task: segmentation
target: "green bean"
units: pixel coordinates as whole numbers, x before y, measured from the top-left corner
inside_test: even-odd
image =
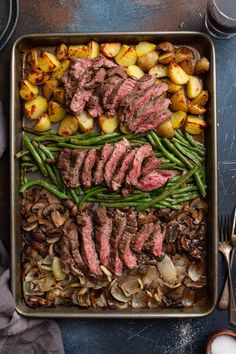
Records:
[[[116,132],[108,134],[100,135],[98,137],[94,137],[86,140],[87,141],[79,141],[79,144],[84,146],[98,144],[105,141],[107,142],[111,139],[119,136],[120,138],[121,134],[117,132]],[[78,143],[77,142],[75,139],[71,139],[71,143],[74,144]]]
[[[206,156],[205,155],[205,153],[202,149],[196,148],[192,146],[187,143],[180,141],[176,138],[175,137],[170,140],[174,143],[177,143],[188,149],[190,151],[196,153],[196,154],[201,156],[202,157]]]
[[[202,157],[201,157],[195,153],[189,150],[188,150],[183,146],[178,143],[176,143],[174,144],[179,151],[190,159],[194,162],[199,166],[200,166],[202,161]]]
[[[25,162],[21,163],[21,166],[24,167],[34,167],[35,165],[35,164],[28,162]]]
[[[58,143],[57,146],[65,148],[76,149],[91,149],[97,147],[101,147],[99,146],[81,146],[68,143]]]
[[[35,165],[34,167],[28,169],[28,172],[34,172],[38,170],[38,166]]]
[[[28,155],[29,153],[29,151],[27,150],[21,150],[23,151],[19,151],[19,152],[15,154],[15,157],[18,159],[23,157],[24,156]]]
[[[70,195],[71,193],[72,198],[77,205],[79,204],[79,198],[77,193],[76,190],[71,188],[70,190],[69,188]]]
[[[181,188],[171,195],[173,196],[173,197],[178,195],[184,193],[191,191],[195,191],[198,190],[198,187],[194,185],[188,185],[185,187]]]
[[[187,140],[186,142],[186,140],[182,134],[176,130],[175,131],[174,136],[180,141],[184,143],[186,143],[190,146],[191,146]]]
[[[44,132],[39,132],[34,130],[34,129],[27,127],[23,127],[23,130],[28,133],[41,136],[45,136],[49,134],[49,132],[48,131]],[[54,130],[50,130],[50,135],[56,135],[57,133],[58,132]]]
[[[27,134],[23,133],[23,141],[27,147],[31,154],[34,159],[39,167],[39,168],[43,175],[47,177],[48,175],[48,173],[44,163],[43,162],[40,156],[35,148],[32,144],[30,140],[30,139]]]
[[[53,194],[57,196],[62,199],[68,199],[68,196],[63,192],[62,192],[56,188],[56,187],[49,183],[43,180],[37,179],[31,179],[20,188],[20,192],[22,193],[24,192],[33,186],[37,185],[43,187],[49,191]]]
[[[96,189],[94,188],[87,192],[87,194],[82,198],[81,199],[79,203],[79,208],[81,209],[84,203],[92,196],[98,194],[98,192],[101,192],[107,189],[105,188],[101,187]]]
[[[186,138],[192,146],[196,148],[201,149],[204,151],[205,151],[205,149],[204,145],[198,142],[194,139],[192,135],[185,131],[185,136]]]
[[[146,136],[148,140],[154,148],[156,148],[156,144],[154,140],[150,134],[151,133],[147,133]],[[156,154],[160,154],[160,156],[164,156],[163,155],[162,153],[154,153]]]
[[[31,156],[25,155],[24,154],[21,158],[21,161],[26,162],[32,162]]]
[[[192,200],[199,197],[199,193],[193,192],[194,193],[189,193],[184,196],[184,197],[174,200],[172,203],[174,205],[185,202],[191,200]]]
[[[207,196],[206,195],[206,189],[204,184],[200,176],[199,172],[195,172],[194,175],[195,180],[198,187],[203,197]]]
[[[174,144],[170,142],[167,138],[163,138],[162,140],[165,144],[167,148],[173,152],[182,162],[182,163],[190,169],[192,169],[194,166],[180,151],[176,148]]]
[[[137,209],[139,210],[143,210],[148,208],[158,203],[166,198],[179,188],[190,179],[191,176],[196,172],[197,168],[195,167],[189,171],[184,175],[174,184],[169,188],[164,190],[160,195],[152,199],[150,202],[144,203]]]
[[[161,201],[163,202],[154,205],[154,207],[161,208],[169,208],[175,210],[181,210],[181,206],[177,205],[173,205],[171,202],[171,204],[165,201]]]
[[[170,170],[175,169],[175,166],[177,166],[173,163],[162,163],[159,165],[159,169],[172,169]]]
[[[155,156],[159,158],[162,158],[163,157],[163,153],[161,152],[155,152]]]

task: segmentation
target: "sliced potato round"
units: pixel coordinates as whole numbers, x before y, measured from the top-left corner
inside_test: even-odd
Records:
[[[122,66],[127,67],[130,65],[134,65],[136,63],[137,59],[137,54],[134,48],[127,46],[129,45],[123,44],[125,45],[122,45],[118,53],[115,57],[115,60],[117,64]]]
[[[83,111],[80,115],[77,115],[76,117],[78,120],[78,126],[80,131],[84,133],[89,131],[93,129],[94,127],[94,118],[90,116],[87,112]]]
[[[177,49],[175,59],[177,64],[178,63],[179,63],[185,60],[189,60],[194,59],[194,55],[191,49],[186,47],[179,47],[181,48]]]
[[[113,133],[118,127],[120,123],[118,116],[110,117],[104,116],[106,115],[101,115],[98,119],[98,123],[101,129],[105,134],[109,133]]]
[[[185,94],[182,88],[176,92],[176,93],[171,96],[170,101],[171,99],[171,104],[170,106],[171,110],[175,111],[179,111],[188,112],[188,108],[186,95]]]
[[[54,78],[50,78],[50,79],[46,81],[43,85],[43,96],[48,100],[49,100],[53,93],[55,89],[58,85],[58,80]]]
[[[44,72],[53,72],[57,70],[60,66],[60,62],[56,57],[54,54],[44,51],[40,54],[39,61],[38,59],[39,68]]]
[[[49,130],[51,127],[51,123],[49,117],[47,113],[43,113],[39,118],[38,117],[34,126],[34,130],[39,132],[43,132]]]
[[[193,135],[197,135],[201,133],[203,133],[202,132],[206,126],[206,122],[201,118],[197,116],[191,115],[190,114],[187,118],[185,125],[185,130],[189,133]]]
[[[156,130],[159,136],[165,138],[172,138],[174,135],[174,129],[170,120],[168,120],[164,122],[157,127]]]
[[[178,85],[182,85],[186,84],[189,80],[189,74],[188,76],[185,72],[178,64],[174,63],[170,63],[168,66],[168,75],[171,80],[172,81],[176,84]]]
[[[88,47],[85,45],[70,45],[68,48],[68,54],[70,58],[74,57],[83,58],[87,58],[88,56]]]
[[[28,118],[32,119],[36,119],[40,117],[42,114],[46,112],[48,107],[48,103],[46,99],[44,97],[40,96],[37,96],[31,100],[26,102],[24,106],[25,112]]]
[[[198,96],[191,101],[193,104],[197,104],[201,106],[205,106],[209,98],[209,94],[207,90],[203,90]]]
[[[27,52],[27,59],[28,63],[33,67],[31,68],[38,68],[38,54],[36,49],[32,49]]]
[[[197,61],[195,69],[195,74],[198,75],[204,74],[209,70],[210,66],[209,60],[207,58],[203,57]]]
[[[92,59],[98,57],[100,53],[100,47],[99,45],[96,41],[92,40],[88,43],[88,56]]]
[[[151,52],[155,51],[156,47],[156,45],[152,43],[146,41],[142,41],[138,43],[135,48],[136,52],[138,57],[141,57]]]
[[[186,93],[188,97],[192,99],[196,97],[201,93],[202,89],[202,81],[199,77],[195,76],[190,76],[189,80],[187,84]]]
[[[52,73],[52,77],[56,79],[60,80],[67,70],[70,64],[70,60],[66,59],[62,61],[61,60],[60,66],[56,71]]]
[[[177,111],[177,112],[172,113],[171,118],[171,122],[174,129],[178,129],[184,126],[184,125],[186,121],[187,116],[186,112],[181,111]]]
[[[50,101],[48,104],[48,110],[49,118],[52,123],[56,123],[62,120],[66,115],[66,109],[60,104],[58,102]]]
[[[147,72],[152,68],[158,63],[158,53],[154,51],[146,54],[138,58],[137,63],[138,66],[145,72]]]
[[[148,73],[150,75],[156,75],[157,78],[162,78],[167,77],[168,73],[167,71],[167,67],[161,64],[157,64],[157,65],[150,69]]]
[[[186,74],[190,75],[194,75],[196,63],[196,60],[194,59],[190,59],[192,60],[185,60],[180,63],[179,64],[183,70],[184,70]]]
[[[204,107],[197,104],[193,104],[192,102],[188,102],[188,109],[189,113],[193,114],[200,115],[204,114],[206,112],[206,108],[204,108]]]
[[[67,57],[68,53],[68,48],[66,44],[62,43],[56,48],[55,54],[58,60],[63,60]]]
[[[41,85],[49,79],[49,74],[47,73],[45,73],[39,69],[35,68],[35,69],[30,70],[27,77],[28,81],[35,85]]]
[[[102,53],[103,54],[107,57],[110,58],[114,58],[118,53],[121,47],[121,43],[115,42],[111,42],[113,43],[104,43],[100,45],[100,49]]]
[[[34,85],[27,80],[22,80],[20,86],[20,92],[19,90],[20,96],[21,98],[27,101],[32,99],[36,97],[37,96],[39,92],[38,87]]]
[[[58,103],[63,104],[65,103],[65,89],[62,87],[58,87],[54,90],[53,94],[55,99]]]
[[[78,119],[74,116],[70,115],[66,115],[60,123],[58,130],[58,134],[61,136],[69,136],[74,134],[78,129],[79,124],[78,123]]]
[[[138,79],[142,77],[144,74],[144,73],[139,66],[135,65],[129,65],[126,70],[126,72],[129,76],[134,77]]]

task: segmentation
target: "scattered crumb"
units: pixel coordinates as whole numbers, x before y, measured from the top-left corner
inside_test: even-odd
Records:
[[[179,28],[182,29],[184,25],[184,21],[183,21],[179,24]]]
[[[199,16],[199,17],[203,18],[203,16],[201,12],[198,12]]]

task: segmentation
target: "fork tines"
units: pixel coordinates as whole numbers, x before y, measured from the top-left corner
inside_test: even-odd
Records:
[[[230,242],[231,230],[231,225],[230,218],[229,214],[225,214],[227,215],[220,215],[219,218],[219,241],[222,242]]]

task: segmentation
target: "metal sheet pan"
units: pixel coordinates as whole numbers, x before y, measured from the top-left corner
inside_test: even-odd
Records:
[[[11,285],[16,305],[16,309],[20,314],[31,317],[69,317],[74,318],[78,317],[91,318],[142,318],[199,317],[208,315],[214,310],[216,302],[218,285],[217,262],[217,151],[216,96],[215,57],[214,46],[208,36],[199,32],[164,32],[120,33],[55,33],[27,35],[19,38],[15,43],[12,50],[11,71],[11,105],[10,109],[11,131],[10,137],[11,151]],[[209,207],[207,219],[208,228],[207,235],[207,268],[208,286],[206,299],[201,304],[189,309],[182,310],[173,308],[136,310],[131,309],[119,310],[82,309],[75,307],[39,308],[31,309],[24,303],[21,285],[21,253],[22,249],[21,230],[21,217],[20,213],[21,197],[19,193],[20,180],[19,163],[14,157],[16,152],[20,150],[22,145],[22,109],[18,89],[22,74],[23,55],[30,48],[55,46],[63,42],[67,44],[84,43],[90,40],[94,39],[99,42],[110,41],[119,41],[126,43],[134,44],[142,40],[158,42],[163,41],[170,41],[177,45],[187,45],[195,48],[200,54],[205,56],[210,60],[211,68],[206,78],[206,87],[210,94],[210,99],[206,116],[208,127],[206,131],[206,146],[207,150],[206,165],[206,172],[208,189],[207,200]]]

